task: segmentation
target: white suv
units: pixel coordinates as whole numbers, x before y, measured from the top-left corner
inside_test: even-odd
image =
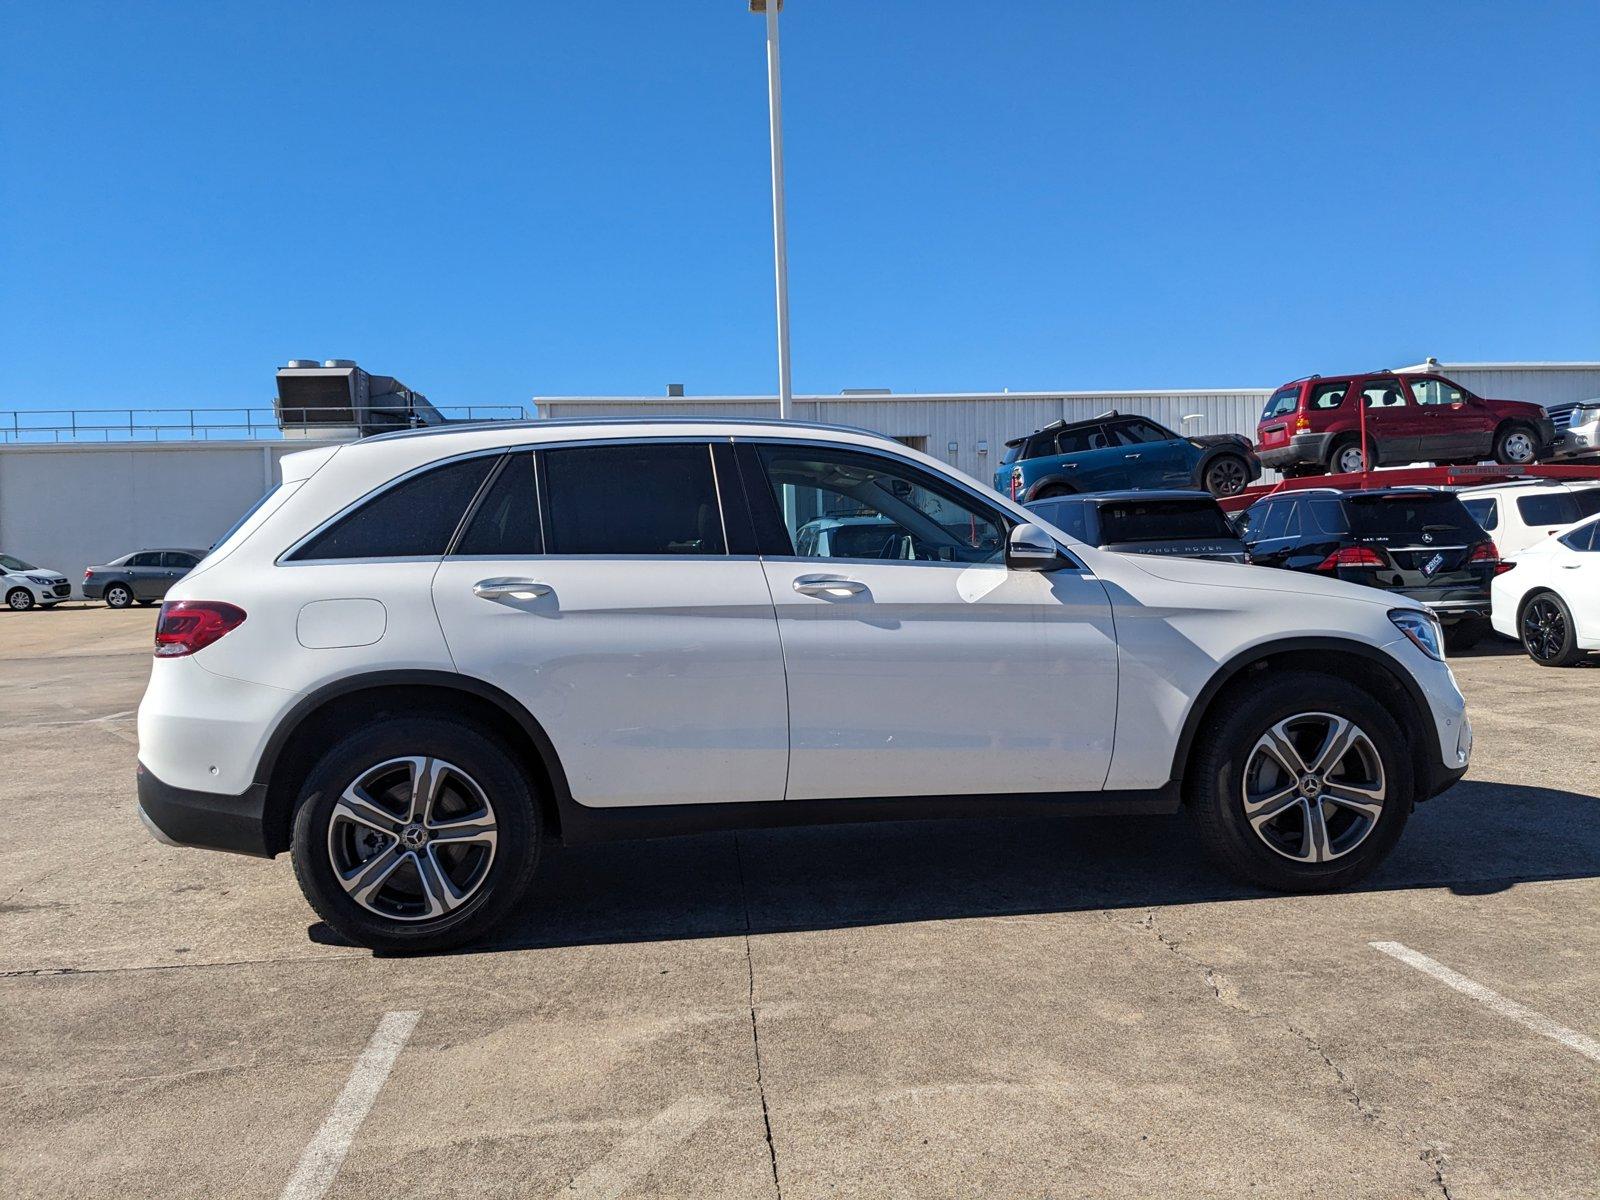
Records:
[[[1472,486],[1458,490],[1457,495],[1474,519],[1490,535],[1501,558],[1507,559],[1544,542],[1568,525],[1600,512],[1600,484],[1529,480]]]
[[[1233,875],[1282,890],[1319,891],[1357,880],[1392,848],[1414,802],[1436,795],[1466,772],[1472,733],[1432,615],[1385,592],[1285,571],[1094,550],[939,462],[870,433],[784,423],[683,421],[479,426],[388,435],[284,458],[282,484],[170,592],[159,622],[151,681],[139,712],[141,813],[163,840],[268,856],[288,849],[308,901],[342,935],[373,948],[438,948],[476,937],[520,901],[543,844],[860,819],[1029,813],[1193,813],[1201,842]],[[796,533],[813,520],[866,516],[901,531],[865,557],[796,555]]]

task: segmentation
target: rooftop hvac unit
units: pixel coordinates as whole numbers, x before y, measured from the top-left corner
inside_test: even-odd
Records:
[[[444,417],[422,396],[391,377],[370,374],[350,360],[327,359],[319,364],[314,360],[295,359],[276,372],[277,394],[274,404],[277,421],[285,437],[319,438],[364,437],[372,434],[446,423]]]

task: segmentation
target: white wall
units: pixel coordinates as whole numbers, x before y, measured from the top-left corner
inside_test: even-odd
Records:
[[[1085,419],[1110,409],[1147,415],[1175,430],[1190,434],[1233,432],[1253,436],[1257,417],[1270,389],[1221,390],[846,396],[796,396],[794,413],[798,419],[865,428],[900,438],[925,438],[918,447],[987,484],[992,483],[1007,439],[1027,434],[1057,419]],[[656,416],[777,417],[775,397],[650,397],[536,397],[537,412],[546,418],[585,418]],[[1198,416],[1185,424],[1183,417]]]
[[[0,446],[0,550],[66,574],[78,590],[84,568],[147,546],[207,547],[277,480],[277,462],[283,455],[311,447],[307,441],[234,443]]]

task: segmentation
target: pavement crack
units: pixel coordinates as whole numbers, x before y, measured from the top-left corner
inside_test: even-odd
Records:
[[[765,1086],[760,1044],[757,1011],[754,992],[755,984],[751,940],[752,926],[740,839],[736,831],[733,838],[744,921],[744,945],[747,970],[748,1002],[756,1080],[760,1102],[766,1145],[776,1198],[781,1200],[782,1190]]]
[[[1430,1146],[1423,1149],[1419,1156],[1424,1163],[1433,1170],[1433,1181],[1438,1188],[1445,1200],[1454,1200],[1453,1194],[1445,1177],[1444,1170],[1448,1160],[1444,1154],[1436,1148]]]

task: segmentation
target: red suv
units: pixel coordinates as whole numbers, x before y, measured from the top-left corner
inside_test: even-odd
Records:
[[[1366,409],[1366,433],[1376,466],[1421,462],[1468,464],[1491,458],[1502,464],[1529,464],[1549,453],[1556,437],[1553,421],[1541,406],[1527,402],[1483,399],[1437,374],[1380,372],[1365,375],[1313,376],[1287,384],[1271,394],[1258,423],[1256,452],[1263,466],[1291,475],[1350,472],[1362,470],[1361,407]]]

